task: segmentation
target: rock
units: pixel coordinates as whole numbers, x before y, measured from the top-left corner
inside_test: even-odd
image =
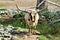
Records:
[[[38,38],[40,37],[37,35],[30,35],[32,36],[28,36],[27,35],[26,40],[40,40]]]
[[[3,27],[2,23],[1,25],[0,23],[0,27]]]
[[[11,34],[14,35],[14,34],[18,34],[20,33],[16,30],[12,30]]]
[[[16,36],[12,36],[11,40],[21,40]]]
[[[0,37],[0,40],[2,40],[2,37]]]
[[[10,38],[4,38],[4,40],[10,40]]]
[[[0,34],[3,34],[4,32],[4,28],[2,26],[0,29]]]

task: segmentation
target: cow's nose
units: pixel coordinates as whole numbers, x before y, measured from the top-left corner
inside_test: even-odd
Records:
[[[34,22],[36,21],[31,21]]]

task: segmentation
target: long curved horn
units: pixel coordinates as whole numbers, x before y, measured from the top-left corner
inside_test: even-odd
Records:
[[[16,3],[16,7],[18,11],[26,11],[26,9],[19,9],[18,5]]]
[[[16,3],[16,7],[18,11],[19,13],[19,11],[30,12],[29,9],[33,8],[37,9],[35,8],[38,7],[43,4],[46,0],[43,0],[42,2],[38,4],[39,5],[35,7],[31,7],[28,9],[19,9],[18,5]],[[37,12],[41,11],[42,10],[37,10]]]
[[[16,3],[16,7],[18,11],[23,11],[21,8],[20,10],[17,4]]]
[[[19,9],[18,5],[16,3],[16,7],[18,12],[21,11],[28,13],[32,12],[31,11],[30,9]]]
[[[39,6],[34,7],[36,6],[28,8],[29,9],[38,7],[43,4],[46,0],[43,0],[42,2],[37,5]],[[19,9],[18,5],[16,3],[16,8],[21,11],[26,11],[28,9]]]

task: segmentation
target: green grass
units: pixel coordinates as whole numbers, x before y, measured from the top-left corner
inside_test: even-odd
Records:
[[[59,4],[60,6],[60,2],[56,2]]]
[[[40,36],[39,40],[48,40],[50,39],[45,36],[41,35]]]
[[[7,9],[0,9],[0,11],[7,11]]]
[[[0,7],[6,6],[4,4],[0,4]]]
[[[60,28],[60,23],[58,24],[57,22],[56,24],[53,25],[50,25],[49,23],[46,22],[39,25],[38,24],[36,30],[38,30],[42,34],[46,35],[46,34],[52,34],[53,32],[59,31]],[[14,26],[14,27],[21,27],[21,28],[25,28],[25,29],[29,27],[26,24],[23,19],[19,19],[19,18],[24,18],[24,15],[23,14],[24,12],[20,12],[21,13],[20,16],[17,17],[15,21],[13,21],[12,23],[10,23],[10,25]],[[52,19],[52,16],[51,15],[49,16],[49,14],[52,14],[50,12],[47,11],[47,12],[45,11],[46,12],[45,15],[47,17],[47,20],[49,18],[50,19],[50,16],[51,16]],[[7,26],[9,23],[8,22],[2,22],[1,24],[3,24],[4,26]],[[44,14],[44,13],[42,12]],[[20,17],[20,16],[22,16]]]
[[[60,31],[60,22],[58,22],[53,25],[49,24],[48,22],[44,22],[44,23],[37,25],[37,28],[35,29],[40,32],[41,35],[40,36],[39,40],[57,40],[57,39],[60,40],[59,38],[60,38],[60,35],[59,32],[56,31]],[[24,12],[20,12],[21,14],[17,17],[16,20],[9,24],[9,22],[6,21],[3,22],[2,23],[0,22],[1,24],[3,24],[4,26],[12,25],[13,27],[18,27],[18,29],[17,29],[18,31],[24,31],[24,32],[28,32],[28,26],[26,24],[23,19],[19,19],[19,18],[24,18],[24,15],[23,14]],[[49,12],[45,10],[45,11],[40,12],[43,13],[46,16],[47,19],[51,19],[53,17],[53,15],[51,15],[51,12]],[[3,11],[4,9],[2,9]],[[52,35],[52,33],[54,34]],[[50,16],[52,16],[50,17]],[[53,35],[55,35],[53,36]],[[57,37],[59,37],[57,38]],[[56,38],[54,39],[54,38]],[[45,12],[45,13],[44,13]],[[59,13],[59,12],[58,12]],[[20,27],[20,28],[19,28]],[[56,32],[57,32],[57,33]],[[57,36],[56,36],[57,35]]]

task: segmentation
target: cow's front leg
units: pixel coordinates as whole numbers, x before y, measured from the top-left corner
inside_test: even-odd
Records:
[[[29,35],[32,35],[32,29],[30,25],[29,28]]]
[[[35,35],[36,33],[36,25],[34,28],[33,34]]]

